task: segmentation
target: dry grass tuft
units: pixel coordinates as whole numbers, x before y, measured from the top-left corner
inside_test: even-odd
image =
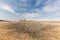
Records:
[[[3,21],[2,25],[0,22],[0,37],[1,35],[0,40],[60,40],[60,28],[59,30],[60,27],[57,25],[52,25],[51,22],[47,24],[45,24],[42,22],[28,21],[21,21],[17,22],[10,22],[4,23]],[[52,21],[52,23],[53,23],[53,22]]]

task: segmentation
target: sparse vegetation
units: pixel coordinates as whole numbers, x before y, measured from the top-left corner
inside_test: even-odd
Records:
[[[0,40],[59,40],[60,39],[59,36],[60,34],[59,29],[60,27],[57,25],[53,25],[50,23],[49,23],[45,25],[44,23],[32,21],[20,21],[18,22],[9,22],[6,24],[5,22],[4,26],[2,23],[2,25],[0,24],[1,25],[0,28],[1,29],[0,32],[2,29],[2,33],[1,31],[0,34],[4,34],[2,35],[0,36],[3,36],[3,38],[0,38]],[[5,35],[6,36],[4,36],[4,35]],[[5,39],[5,37],[6,37],[6,38]]]
[[[42,26],[42,24],[40,28],[40,25],[39,25],[35,23],[34,22],[30,24],[30,23],[27,22],[26,24],[25,22],[23,23],[18,22],[20,23],[15,22],[17,23],[9,23],[9,26],[8,24],[7,29],[14,30],[12,31],[11,32],[13,36],[13,32],[17,33],[18,38],[20,37],[18,36],[22,33],[27,34],[30,36],[33,38],[35,39],[33,40],[37,39],[38,40],[40,33],[39,34],[40,29]],[[24,40],[27,36],[26,34],[26,36],[25,38],[24,36]],[[37,29],[37,27],[38,27],[38,28]]]

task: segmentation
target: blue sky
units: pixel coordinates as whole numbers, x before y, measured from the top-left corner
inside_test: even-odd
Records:
[[[11,20],[12,21],[24,19],[28,20],[32,20],[43,21],[60,21],[60,0],[0,0],[0,20]]]

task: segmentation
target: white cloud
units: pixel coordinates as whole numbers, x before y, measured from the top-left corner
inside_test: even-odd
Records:
[[[5,4],[0,4],[0,8],[2,8],[3,9],[11,12],[14,13],[14,11],[9,5]]]
[[[53,21],[56,20],[57,21],[57,20],[60,20],[59,17],[60,17],[60,0],[48,0],[44,7],[42,7],[42,10],[38,9],[35,10],[36,11],[36,13],[27,13],[20,16],[20,18],[27,19],[27,20],[38,20],[39,21],[39,20],[42,20],[43,21],[45,20],[45,21]],[[42,13],[48,13],[47,16],[49,13],[52,14],[50,16],[44,17],[44,15],[47,15]],[[39,2],[38,2],[39,0],[37,2],[37,4],[35,6],[39,5]],[[19,15],[19,14],[16,14]],[[41,14],[42,14],[42,15]]]
[[[0,8],[2,8],[2,9],[12,12],[13,14],[15,14],[16,17],[17,17],[17,19],[27,19],[27,20],[43,20],[44,21],[45,20],[46,21],[46,20],[50,20],[51,21],[51,20],[60,20],[59,17],[60,17],[60,0],[48,0],[44,6],[44,7],[42,7],[42,10],[41,9],[35,9],[34,11],[37,13],[25,13],[26,14],[16,13],[14,11],[10,5],[7,5],[7,4],[2,4],[0,3]],[[40,5],[41,2],[41,0],[37,0],[35,6],[37,6]],[[23,0],[21,0],[22,2],[26,2],[27,0],[25,0],[23,1]],[[46,16],[46,14],[49,15],[49,16]],[[50,16],[49,13],[50,13]],[[20,17],[18,18],[18,17]],[[45,14],[46,13],[46,14]],[[48,14],[47,13],[48,13]],[[17,16],[18,16],[18,17]],[[45,17],[46,16],[46,17]],[[16,18],[15,19],[16,19]]]
[[[41,16],[40,14],[36,13],[27,13],[20,16],[21,19],[31,20],[34,20]]]
[[[60,11],[60,0],[58,0],[53,2],[53,5],[52,2],[50,2],[50,0],[48,1],[49,3],[47,3],[43,9],[43,11],[48,13],[54,13],[55,14],[57,12],[58,13]],[[52,0],[51,1],[52,1]]]
[[[42,21],[59,21],[60,19],[59,18],[60,17],[60,0],[48,0],[44,7],[42,8],[42,10],[38,9],[36,10],[37,11],[37,13],[41,13],[42,15],[41,15],[41,18],[38,19],[34,19],[39,21],[39,20],[42,20]],[[50,14],[50,16],[44,17],[44,15],[46,15],[47,14],[48,15]],[[38,11],[39,11],[39,12]],[[43,14],[44,13],[44,14]],[[46,14],[45,13],[46,13]],[[47,13],[48,13],[48,14]],[[43,17],[42,16],[43,16]],[[37,18],[38,18],[38,17]]]
[[[45,20],[55,21],[59,21],[60,19],[59,20],[60,14],[60,0],[48,0],[46,4],[42,9],[41,11],[52,15],[50,16],[48,16],[46,20],[46,18],[44,19],[44,18],[40,20]],[[38,18],[38,20],[39,20],[39,19]]]

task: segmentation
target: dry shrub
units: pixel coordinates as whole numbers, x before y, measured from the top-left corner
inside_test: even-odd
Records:
[[[54,30],[53,29],[56,29],[57,26],[56,25],[51,25],[49,24],[44,26],[43,25],[35,22],[30,22],[30,23],[29,22],[11,22],[11,23],[9,23],[9,25],[7,25],[7,29],[12,30],[12,31],[10,31],[7,34],[13,36],[19,39],[21,39],[21,38],[23,39],[26,40],[26,39],[29,36],[29,39],[31,37],[32,39],[31,40],[54,40],[56,38],[55,35],[57,31]],[[54,39],[53,39],[53,37],[55,37]],[[52,36],[54,36],[52,37]],[[52,38],[51,37],[52,37]]]
[[[15,37],[20,38],[19,36],[22,34],[26,34],[25,39],[27,36],[27,34],[33,38],[35,40],[39,40],[40,36],[40,30],[42,26],[41,24],[33,23],[35,22],[31,23],[26,22],[28,23],[23,22],[25,23],[17,22],[11,22],[11,24],[10,22],[8,26],[7,24],[7,29],[11,30],[13,31],[10,31],[6,34],[10,35],[14,35],[15,33]]]

